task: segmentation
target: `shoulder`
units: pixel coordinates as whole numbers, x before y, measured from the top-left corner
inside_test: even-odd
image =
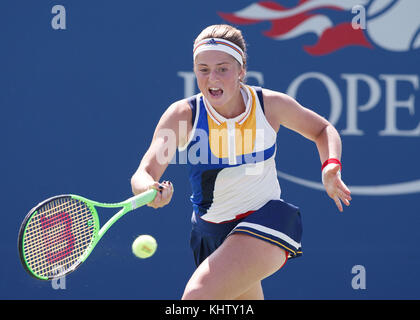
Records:
[[[188,102],[188,99],[183,99],[176,101],[169,106],[165,111],[162,116],[160,120],[161,123],[164,123],[170,126],[178,125],[179,120],[180,121],[184,121],[191,122],[192,112],[191,107]]]
[[[284,125],[284,123],[288,117],[289,114],[297,110],[300,106],[296,100],[288,95],[284,93],[264,88],[262,90],[264,105],[265,115],[268,121],[275,131],[279,131],[280,125]]]
[[[281,125],[297,132],[311,140],[315,140],[321,131],[329,124],[327,120],[310,109],[303,106],[292,97],[283,93],[270,90],[264,90],[265,107],[267,120],[272,125],[274,129],[278,129]]]
[[[192,115],[192,111],[191,107],[189,103],[189,99],[185,98],[177,101],[171,104],[166,110],[164,114],[165,115],[178,119],[182,119],[187,120]]]
[[[270,105],[274,105],[278,107],[284,106],[289,104],[293,104],[298,103],[293,98],[288,95],[284,93],[264,88],[262,90],[264,101],[264,103]]]
[[[177,139],[177,145],[183,145],[188,138],[188,134],[191,130],[192,126],[192,110],[189,104],[188,99],[183,99],[175,102],[170,105],[165,111],[161,117],[155,131],[155,135],[163,132],[167,133],[167,129],[176,134]]]

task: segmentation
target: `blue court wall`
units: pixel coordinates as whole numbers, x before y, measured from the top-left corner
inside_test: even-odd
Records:
[[[263,281],[266,299],[419,299],[420,228],[420,22],[418,1],[346,1],[347,7],[335,1],[273,1],[259,4],[255,1],[94,1],[1,1],[0,6],[0,130],[2,217],[1,227],[0,299],[179,299],[194,267],[189,241],[191,208],[186,167],[181,164],[171,164],[162,178],[174,182],[175,193],[171,204],[158,210],[146,207],[130,213],[110,229],[85,263],[65,280],[63,288],[54,289],[51,282],[37,281],[26,274],[20,264],[17,249],[17,234],[23,217],[38,202],[55,194],[74,193],[102,202],[117,202],[131,196],[130,180],[151,140],[154,128],[165,109],[173,102],[197,91],[192,72],[192,45],[194,39],[205,26],[218,23],[232,23],[241,29],[248,43],[248,83],[288,93],[304,105],[330,120],[341,134],[343,145],[343,179],[353,192],[353,202],[340,214],[332,201],[320,188],[320,162],[315,145],[295,132],[281,127],[278,137],[277,165],[283,198],[301,208],[304,226],[302,258],[289,261],[281,271]],[[140,261],[131,254],[131,244],[138,234],[151,234],[158,240],[158,250],[152,258]],[[51,11],[56,4],[65,9],[65,21],[56,16],[64,11]],[[114,211],[106,209],[100,213],[104,222]],[[348,34],[350,26],[358,32]]]

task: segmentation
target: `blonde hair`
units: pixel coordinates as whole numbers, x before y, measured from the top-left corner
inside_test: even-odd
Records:
[[[218,38],[227,40],[235,44],[241,48],[244,54],[243,58],[243,64],[245,69],[247,60],[246,47],[246,43],[242,34],[240,30],[232,26],[225,24],[218,24],[216,25],[212,25],[207,27],[203,30],[201,32],[197,37],[193,43],[197,43],[202,40],[207,39],[214,38]]]

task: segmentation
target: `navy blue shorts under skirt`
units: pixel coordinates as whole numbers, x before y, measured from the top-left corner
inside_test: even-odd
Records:
[[[302,223],[299,208],[282,200],[271,200],[261,208],[245,217],[231,222],[221,223],[213,223],[205,221],[193,212],[192,219],[192,228],[190,244],[194,254],[194,259],[197,266],[219,247],[230,234],[239,233],[245,234],[271,243],[280,247],[289,253],[289,258],[299,257],[302,253],[301,243],[302,233]]]

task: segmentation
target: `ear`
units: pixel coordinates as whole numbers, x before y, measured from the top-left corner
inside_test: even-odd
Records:
[[[238,79],[242,82],[243,82],[246,76],[246,70],[245,68],[241,66],[239,76],[238,74]]]

